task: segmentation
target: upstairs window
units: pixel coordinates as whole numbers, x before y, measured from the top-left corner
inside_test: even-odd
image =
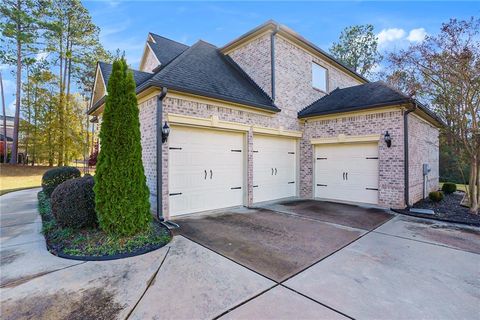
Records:
[[[316,89],[320,90],[324,92],[327,92],[327,69],[313,62],[312,65],[312,86]]]

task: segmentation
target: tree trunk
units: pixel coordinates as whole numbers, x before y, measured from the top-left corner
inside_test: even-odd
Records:
[[[19,127],[19,123],[21,96],[21,81],[22,63],[21,59],[22,55],[21,48],[22,50],[22,44],[20,38],[21,31],[21,27],[18,21],[16,26],[17,36],[17,68],[16,79],[16,97],[15,112],[14,123],[13,140],[11,153],[10,164],[17,164],[18,156],[18,145]],[[18,11],[21,11],[21,1],[17,0]]]
[[[470,213],[475,214],[479,213],[478,212],[479,205],[478,198],[479,200],[478,175],[479,177],[478,168],[478,161],[476,153],[472,158],[471,161],[471,169],[469,183],[469,187]]]
[[[0,81],[2,101],[3,119],[3,132],[4,142],[3,140],[4,146],[4,157],[3,162],[6,163],[7,163],[8,152],[7,147],[8,149],[7,140],[6,120],[6,109],[4,95],[4,94],[2,75],[0,71]]]

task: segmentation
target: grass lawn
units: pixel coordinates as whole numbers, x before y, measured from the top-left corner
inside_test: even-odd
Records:
[[[456,184],[457,188],[458,191],[462,191],[466,192],[467,185],[463,184]],[[439,186],[440,190],[441,189],[444,183],[441,182]]]
[[[0,195],[10,192],[34,187],[39,187],[41,184],[41,179],[44,172],[50,168],[47,166],[33,166],[18,165],[0,164]]]
[[[20,165],[0,164],[0,195],[10,192],[25,189],[37,187],[41,187],[41,180],[43,175],[45,171],[51,168],[47,166],[32,166]],[[90,174],[94,174],[94,170],[90,169]],[[79,168],[80,171],[83,172],[83,168]]]

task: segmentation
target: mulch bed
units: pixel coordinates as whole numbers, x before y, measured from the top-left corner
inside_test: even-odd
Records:
[[[146,231],[137,234],[132,236],[126,236],[122,237],[109,235],[98,228],[79,229],[63,228],[57,224],[51,212],[50,201],[41,191],[38,195],[39,205],[39,211],[41,215],[43,224],[42,232],[45,237],[48,249],[51,253],[60,257],[78,260],[111,260],[129,257],[146,253],[157,249],[164,246],[170,241],[172,236],[170,231],[159,222],[154,220]]]
[[[446,194],[443,200],[439,202],[434,202],[427,198],[420,201],[413,205],[413,208],[430,209],[434,211],[434,215],[423,214],[411,212],[407,210],[395,210],[398,212],[409,215],[418,217],[434,219],[477,226],[480,226],[480,214],[471,214],[468,208],[460,205],[461,200],[463,199],[464,193],[462,192],[456,192],[452,194]]]

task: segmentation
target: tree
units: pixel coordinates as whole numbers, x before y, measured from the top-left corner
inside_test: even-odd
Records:
[[[139,114],[135,90],[135,84],[132,72],[128,70],[126,62],[124,58],[114,61],[111,75],[108,84],[108,95],[106,99],[100,132],[100,151],[97,164],[94,189],[96,198],[96,210],[101,228],[108,233],[122,235],[131,235],[148,228],[151,218],[149,199],[149,192],[146,182],[142,160]]]
[[[3,139],[3,144],[2,142],[3,150],[3,162],[7,164],[7,152],[8,154],[7,145],[7,139],[6,120],[6,112],[4,94],[3,81],[1,71],[0,73],[0,86],[2,103],[3,119],[3,124],[2,122],[3,128],[3,133],[2,131]]]
[[[85,93],[86,82],[90,81],[89,84],[93,82],[92,74],[94,73],[96,61],[108,55],[99,42],[99,28],[92,21],[92,19],[87,10],[79,0],[53,0],[51,5],[48,10],[49,19],[48,24],[49,28],[45,36],[47,44],[47,52],[51,53],[55,60],[55,63],[58,68],[59,105],[58,114],[59,128],[58,165],[63,165],[66,161],[72,157],[67,148],[67,141],[70,134],[66,116],[71,108],[71,99],[72,79],[76,79],[82,93]]]
[[[27,51],[31,52],[34,51],[34,45],[38,35],[39,25],[38,20],[39,12],[39,6],[38,2],[31,0],[3,0],[0,4],[0,11],[1,15],[0,30],[3,37],[3,41],[9,48],[1,53],[1,60],[6,63],[16,65],[16,96],[12,153],[10,161],[13,165],[17,163],[19,129],[20,119],[21,86],[22,76],[22,63]]]
[[[369,24],[366,25],[360,25],[350,26],[346,28],[341,32],[338,43],[334,43],[330,49],[331,54],[355,71],[365,76],[369,75],[372,70],[383,58],[377,50],[378,44],[377,36],[374,33],[374,27]]]
[[[407,49],[391,54],[388,60],[394,70],[393,74],[403,74],[406,79],[414,79],[413,83],[415,87],[410,89],[417,93],[417,97],[430,101],[437,114],[443,118],[447,124],[443,131],[446,143],[453,149],[460,164],[462,157],[466,157],[470,165],[469,184],[468,193],[471,213],[478,213],[480,198],[480,19],[473,18],[461,21],[453,19],[443,24],[439,34],[434,36],[429,36],[420,44],[412,45]],[[402,81],[407,87],[409,81]]]

